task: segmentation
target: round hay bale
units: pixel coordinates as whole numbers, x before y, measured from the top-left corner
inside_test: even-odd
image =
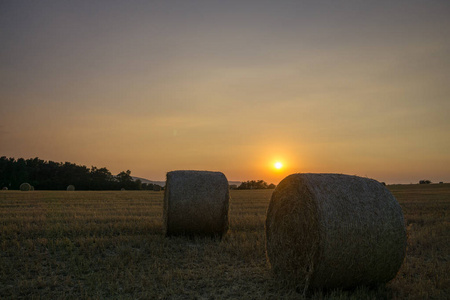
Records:
[[[28,183],[22,183],[19,188],[21,192],[22,191],[30,191],[31,189],[31,185]]]
[[[73,185],[68,185],[67,187],[67,191],[75,191],[75,186]]]
[[[229,198],[228,181],[224,174],[220,172],[198,171],[172,171],[167,174],[164,197],[163,222],[163,228],[166,236],[175,235],[196,235],[217,236],[221,237],[228,229],[228,214]]]
[[[8,188],[7,187],[3,187],[2,190],[8,190]]]
[[[305,289],[351,288],[360,285],[375,285],[388,282],[395,277],[404,259],[406,252],[406,230],[402,210],[394,196],[380,183],[374,180],[353,176],[337,174],[293,174],[282,180],[272,194],[266,218],[266,249],[268,258],[274,273],[288,282]]]

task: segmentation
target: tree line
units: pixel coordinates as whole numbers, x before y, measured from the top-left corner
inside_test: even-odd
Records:
[[[90,168],[72,163],[68,162],[62,163],[51,161],[45,161],[38,158],[26,159],[21,158],[17,159],[4,157],[0,157],[0,189],[4,187],[11,189],[18,189],[22,183],[27,182],[37,190],[65,190],[70,185],[74,185],[77,190],[119,190],[123,189],[130,190],[160,190],[161,186],[143,183],[139,180],[133,180],[130,170],[120,172],[118,175],[113,175],[106,167],[98,168],[94,166]]]
[[[262,180],[248,180],[250,181],[243,182],[236,188],[242,190],[247,189],[273,189],[276,187],[273,183],[269,184]]]

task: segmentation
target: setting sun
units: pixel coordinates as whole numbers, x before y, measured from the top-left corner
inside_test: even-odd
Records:
[[[277,169],[281,169],[283,166],[284,165],[280,162],[276,162],[274,165],[275,168]]]

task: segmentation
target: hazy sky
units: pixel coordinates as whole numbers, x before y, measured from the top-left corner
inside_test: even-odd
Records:
[[[300,172],[332,172],[364,176],[391,183],[410,183],[425,179],[450,182],[450,1],[149,1],[10,1],[0,0],[0,156],[38,158],[62,162],[68,161],[87,166],[107,167],[114,174],[130,168],[132,175],[164,181],[166,172],[179,169],[222,170],[229,180],[261,179],[276,183],[289,174]],[[276,172],[273,165],[276,160],[282,161],[285,167]]]

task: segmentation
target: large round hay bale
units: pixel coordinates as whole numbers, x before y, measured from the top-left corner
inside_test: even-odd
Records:
[[[31,185],[28,183],[22,183],[19,188],[21,191],[30,191],[31,189]]]
[[[360,285],[375,285],[388,282],[395,277],[404,259],[406,251],[406,232],[403,214],[400,205],[391,193],[380,183],[374,180],[353,176],[337,174],[293,174],[281,181],[272,195],[267,213],[266,224],[266,247],[268,259],[275,274],[287,281],[305,289],[351,288]]]
[[[67,191],[75,191],[75,186],[73,185],[68,185],[67,187]]]
[[[228,214],[229,198],[228,181],[224,174],[220,172],[198,171],[172,171],[167,174],[164,197],[163,222],[164,231],[167,236],[174,235],[202,235],[217,236],[221,237],[228,229]]]
[[[8,190],[8,188],[7,187],[3,187],[2,190]]]

